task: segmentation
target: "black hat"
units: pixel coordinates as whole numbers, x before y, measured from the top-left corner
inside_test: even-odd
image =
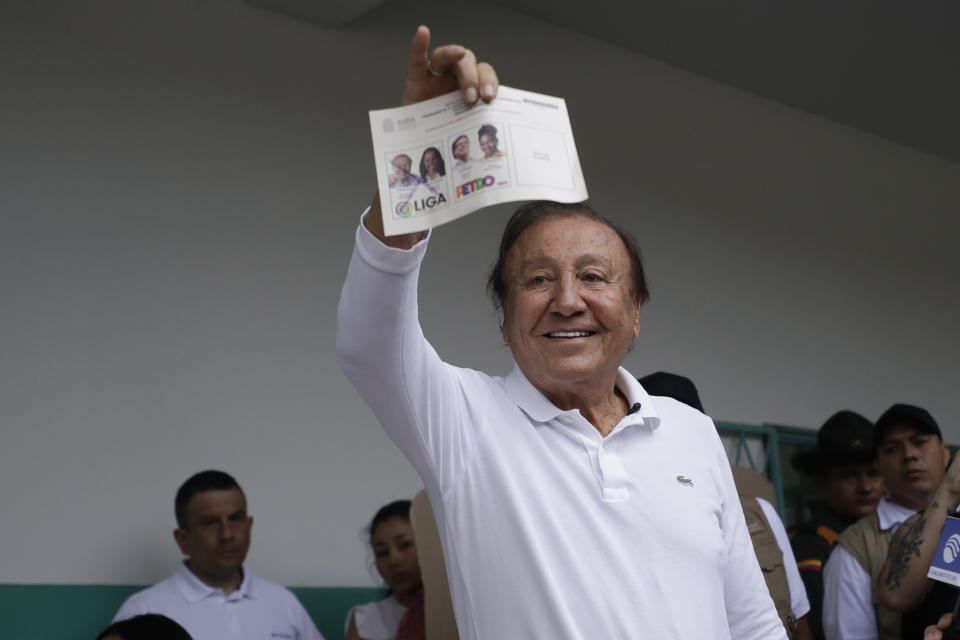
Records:
[[[870,463],[874,457],[873,434],[874,428],[870,421],[858,413],[848,410],[842,410],[830,417],[817,432],[816,448],[799,452],[790,459],[794,468],[803,473],[817,473],[839,465]]]
[[[696,387],[690,379],[680,375],[666,372],[657,372],[638,379],[642,387],[651,395],[670,397],[698,410],[702,413],[704,412]]]
[[[918,428],[925,432],[935,434],[942,440],[942,433],[937,423],[925,409],[913,405],[897,403],[888,409],[877,420],[874,432],[874,442],[878,447],[886,431],[891,427],[903,425]]]

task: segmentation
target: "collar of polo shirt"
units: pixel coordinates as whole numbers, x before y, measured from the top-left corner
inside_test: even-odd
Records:
[[[190,603],[195,603],[212,596],[223,595],[223,589],[212,587],[204,583],[189,569],[184,560],[178,569],[176,582],[178,589],[186,600]],[[229,595],[226,600],[234,600],[242,598],[256,599],[250,573],[244,563],[243,568],[243,580],[236,590]]]
[[[557,407],[528,380],[519,367],[515,365],[512,371],[505,379],[505,384],[508,395],[529,417],[538,422],[545,423],[555,419],[565,412]],[[620,366],[617,375],[616,387],[625,395],[628,406],[632,408],[636,403],[640,405],[640,409],[630,415],[629,424],[643,424],[654,430],[659,427],[661,419],[655,410],[648,394],[629,372]]]

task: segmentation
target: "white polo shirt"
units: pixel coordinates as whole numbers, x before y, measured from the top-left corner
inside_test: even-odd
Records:
[[[297,598],[285,587],[255,576],[244,566],[244,579],[240,586],[227,597],[220,588],[213,588],[200,581],[182,562],[176,573],[171,577],[129,597],[114,616],[114,622],[145,613],[159,613],[173,619],[186,629],[195,640],[323,640],[322,636]]]
[[[416,294],[418,270],[427,242],[405,252],[383,246],[361,226],[339,307],[337,345],[341,365],[389,434],[423,477],[435,514],[443,546],[461,639],[500,638],[615,639],[646,638],[686,640],[693,638],[770,640],[786,637],[762,577],[745,524],[730,467],[714,425],[706,416],[672,399],[649,396],[630,373],[621,368],[616,384],[631,405],[640,404],[604,438],[578,411],[561,411],[536,389],[517,367],[505,378],[444,364],[420,331]]]

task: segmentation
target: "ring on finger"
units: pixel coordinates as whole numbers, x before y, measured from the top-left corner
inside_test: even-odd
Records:
[[[443,76],[443,73],[437,71],[432,65],[432,62],[429,58],[426,63],[426,67],[428,72],[433,76],[438,77]]]

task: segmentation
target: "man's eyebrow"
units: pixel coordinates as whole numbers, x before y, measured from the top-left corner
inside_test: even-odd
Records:
[[[606,266],[612,265],[613,261],[607,256],[599,254],[587,254],[578,258],[575,262],[576,265],[581,267],[585,265],[598,264],[602,264]]]
[[[581,268],[585,266],[597,264],[609,267],[614,263],[609,257],[601,254],[586,254],[577,258],[574,263],[577,268]],[[551,267],[557,264],[556,260],[547,256],[541,256],[522,261],[518,264],[517,269],[519,271],[534,269],[542,267]]]
[[[533,269],[541,267],[553,266],[555,264],[555,260],[544,256],[524,260],[517,265],[518,270],[524,270]]]

